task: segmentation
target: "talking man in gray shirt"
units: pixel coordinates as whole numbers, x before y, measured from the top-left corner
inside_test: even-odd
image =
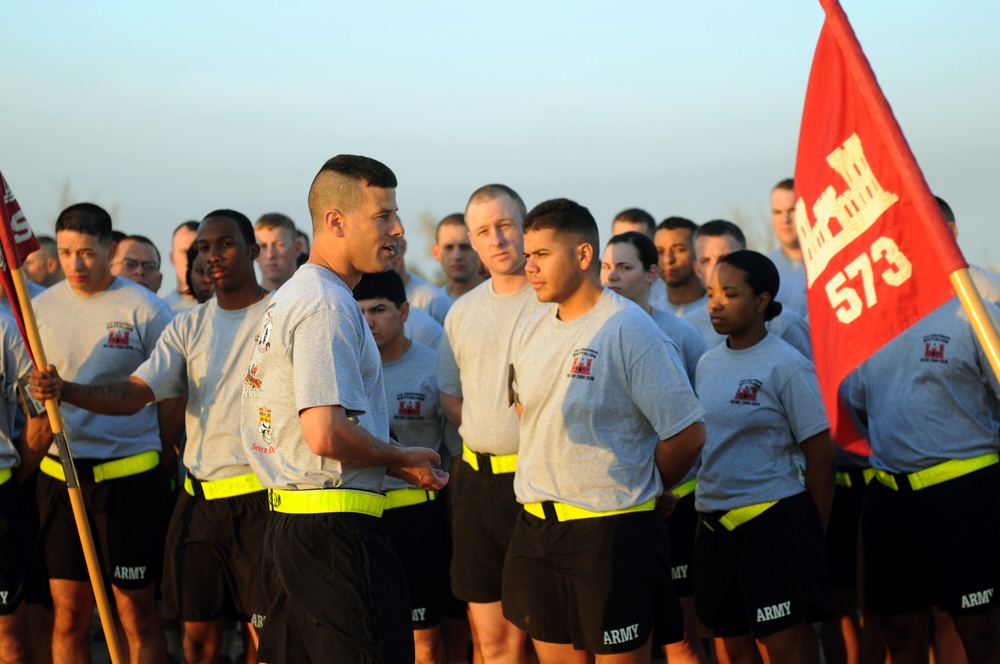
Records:
[[[600,285],[597,225],[589,211],[575,202],[560,198],[537,205],[524,219],[525,271],[539,301],[550,304],[524,321],[513,338],[511,395],[520,416],[520,444],[514,486],[523,510],[516,521],[503,572],[503,614],[532,637],[540,663],[588,661],[588,650],[600,661],[648,661],[655,627],[657,643],[679,640],[683,631],[680,607],[672,590],[665,518],[655,507],[667,487],[676,485],[692,466],[705,441],[703,411],[666,336],[643,309]]]
[[[441,461],[434,450],[391,444],[380,354],[352,290],[363,274],[389,269],[395,244],[404,231],[397,216],[395,175],[385,165],[366,157],[341,155],[326,162],[313,181],[308,198],[314,238],[309,260],[274,295],[264,315],[259,337],[249,350],[249,363],[242,403],[242,440],[251,466],[269,493],[271,512],[264,539],[263,579],[271,601],[260,635],[259,660],[269,662],[398,662],[414,660],[410,607],[405,576],[392,544],[379,521],[387,499],[381,491],[386,473],[428,490],[442,489],[449,476],[433,466]]]

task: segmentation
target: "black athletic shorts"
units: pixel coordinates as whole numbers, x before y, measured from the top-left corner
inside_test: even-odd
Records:
[[[239,496],[209,500],[199,496],[192,496],[182,489],[176,503],[167,534],[163,580],[163,614],[165,618],[193,622],[208,621],[223,617],[262,626],[268,603],[262,587],[262,559],[264,534],[269,514],[267,492],[259,491]]]
[[[270,602],[261,632],[258,660],[274,664],[312,662],[364,662],[392,664],[415,661],[410,606],[405,575],[390,539],[376,517],[353,513],[334,513],[306,515],[271,512],[264,539],[263,577],[264,588]]]
[[[694,540],[698,517],[695,507],[695,493],[691,492],[677,503],[674,510],[668,518],[671,568],[671,574],[674,590],[678,597],[690,597],[694,595],[692,565],[694,549]]]
[[[99,559],[107,579],[116,587],[127,590],[143,589],[161,578],[165,537],[170,507],[170,492],[167,472],[161,465],[150,470],[131,476],[99,482],[81,480],[80,487]],[[37,485],[40,525],[40,539],[48,578],[87,581],[89,577],[65,482],[40,472]],[[94,465],[85,461],[76,461],[77,469]]]
[[[656,645],[679,641],[683,635],[683,614],[671,584],[667,521],[659,511],[637,512],[619,515],[561,522],[551,519],[540,519],[523,511],[517,520],[504,568],[503,585],[503,611],[506,618],[537,640],[550,643],[571,644],[576,648],[603,654],[630,652],[645,645],[652,634]]]
[[[864,560],[864,590],[867,608],[880,615],[896,615],[921,610],[933,604],[955,617],[989,610],[997,605],[995,590],[1000,572],[1000,465],[994,465],[949,481],[915,491],[907,489],[895,491],[874,480],[868,485],[862,513],[862,533]]]
[[[16,479],[9,477],[0,487],[0,616],[9,615],[16,611],[22,601],[40,603],[45,596],[42,587],[42,578],[36,536],[36,529],[24,497]]]
[[[454,481],[452,526],[453,552],[451,567],[451,585],[454,596],[463,601],[473,603],[491,603],[501,600],[502,579],[504,560],[516,519],[523,510],[516,500],[513,487],[514,473],[494,475],[487,471],[477,471],[463,461],[463,466]]]
[[[857,588],[858,560],[858,541],[861,511],[866,489],[862,469],[853,469],[849,471],[838,471],[838,473],[847,472],[852,486],[836,485],[829,522],[826,533],[826,544],[830,587],[853,590]]]
[[[439,498],[420,504],[384,510],[382,517],[382,524],[394,545],[406,575],[411,605],[412,629],[427,629],[439,624],[446,614],[451,598],[449,579],[449,541],[446,521],[444,501]]]
[[[714,632],[715,637],[749,636],[762,638],[806,622],[816,622],[832,616],[822,529],[818,513],[808,493],[804,492],[781,500],[758,516],[730,531],[717,521],[724,513],[702,514],[696,535],[694,569],[695,605],[698,619]]]

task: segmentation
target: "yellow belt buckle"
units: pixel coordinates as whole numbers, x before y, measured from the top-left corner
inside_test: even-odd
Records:
[[[695,477],[674,487],[671,492],[680,498],[683,498],[695,491],[697,484],[697,478]]]
[[[427,490],[416,488],[405,488],[401,489],[391,490],[386,493],[385,510],[416,505],[436,500],[438,492],[433,490]]]
[[[771,501],[762,503],[754,504],[734,509],[729,511],[719,519],[719,523],[724,526],[727,530],[732,531],[736,528],[750,521],[766,511],[777,503],[777,501]]]

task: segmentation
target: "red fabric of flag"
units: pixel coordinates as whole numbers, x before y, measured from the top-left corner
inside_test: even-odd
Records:
[[[14,316],[29,354],[34,362],[25,328],[20,301],[14,285],[11,270],[21,266],[25,257],[39,249],[40,245],[4,177],[0,174],[3,190],[3,200],[0,206],[0,242],[2,249],[0,256],[0,277]]]
[[[816,368],[834,439],[842,448],[865,455],[870,451],[866,441],[858,434],[838,396],[838,388],[853,369],[897,335],[954,295],[948,274],[966,266],[838,1],[821,0],[827,14],[815,53],[806,96],[795,171],[796,208],[795,219],[806,272],[811,333]]]

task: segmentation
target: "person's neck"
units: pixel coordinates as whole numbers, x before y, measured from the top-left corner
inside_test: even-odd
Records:
[[[558,318],[565,322],[569,322],[584,315],[594,308],[605,291],[604,287],[594,280],[589,278],[580,284],[576,291],[562,302],[558,303]]]
[[[781,246],[780,251],[788,258],[795,261],[802,261],[802,252],[801,247],[794,248],[790,248],[785,246]]]
[[[764,339],[769,334],[762,320],[759,323],[752,326],[748,329],[734,334],[730,334],[727,341],[727,345],[733,350],[744,350],[753,347]]]
[[[684,305],[689,304],[698,300],[705,294],[705,290],[698,278],[692,277],[687,283],[677,286],[673,286],[667,285],[667,293],[668,301],[673,305]]]
[[[347,285],[347,287],[353,290],[360,281],[362,274],[356,270],[350,262],[343,257],[335,254],[324,253],[314,244],[310,257],[307,263],[315,264],[331,272]]]
[[[496,293],[502,295],[506,295],[515,293],[521,290],[528,284],[528,280],[526,276],[523,268],[514,274],[506,275],[496,274],[492,276],[493,288]]]
[[[181,281],[179,277],[178,278],[175,290],[177,294],[183,298],[194,299],[194,295],[190,292],[186,283]]]
[[[219,308],[227,310],[239,310],[253,305],[261,300],[270,290],[263,286],[258,284],[256,279],[252,279],[237,287],[226,292],[216,288],[215,295]]]
[[[288,280],[286,279],[279,281],[267,277],[263,277],[261,281],[261,285],[268,291],[275,291]]]
[[[473,278],[463,282],[453,281],[449,281],[446,286],[445,290],[448,295],[454,299],[461,297],[485,281],[476,274]]]
[[[115,276],[109,273],[106,277],[96,289],[91,291],[90,290],[86,291],[75,288],[70,284],[72,290],[77,296],[84,297],[92,297],[104,293],[114,282],[116,278]]]
[[[388,345],[379,348],[380,357],[383,364],[389,363],[399,359],[409,350],[412,345],[412,341],[401,333],[397,339]]]

